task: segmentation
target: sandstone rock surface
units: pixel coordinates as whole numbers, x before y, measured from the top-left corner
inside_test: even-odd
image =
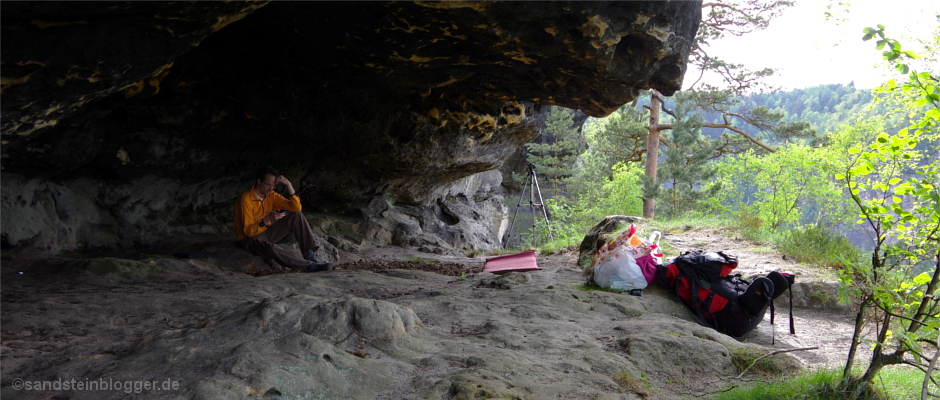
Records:
[[[605,116],[650,86],[668,94],[680,89],[689,47],[700,20],[700,2],[247,2],[2,2],[2,69],[0,132],[2,139],[2,244],[46,253],[89,248],[146,246],[179,236],[230,235],[231,201],[251,184],[254,170],[272,163],[293,181],[321,235],[338,248],[355,249],[407,244],[441,252],[464,248],[487,249],[498,247],[505,213],[503,179],[510,171],[495,172],[526,143],[533,139],[545,106],[555,105],[579,109],[592,116]]]
[[[317,274],[285,273],[225,241],[192,244],[187,250],[216,252],[216,257],[177,259],[158,249],[151,253],[65,254],[53,257],[5,250],[0,265],[0,329],[0,396],[6,399],[90,398],[209,398],[428,399],[521,398],[674,399],[695,397],[724,388],[718,378],[737,375],[732,362],[783,349],[818,348],[773,356],[772,367],[783,372],[795,366],[840,368],[853,333],[854,315],[818,287],[826,287],[826,271],[793,262],[755,243],[729,236],[721,228],[688,228],[669,231],[662,240],[668,257],[704,246],[738,255],[742,275],[765,274],[768,268],[796,272],[803,290],[794,290],[794,303],[812,306],[795,308],[796,335],[787,334],[785,296],[778,299],[776,325],[768,317],[744,339],[736,340],[695,323],[692,313],[658,286],[645,289],[641,297],[585,289],[576,251],[537,256],[539,271],[498,275],[480,273],[485,258],[435,254],[397,247],[375,248],[358,253],[338,252],[338,270]],[[72,381],[81,382],[156,382],[162,390],[123,390],[24,389],[16,383]],[[651,228],[638,223],[641,233]]]
[[[229,271],[237,264],[155,257],[138,260],[93,259],[83,264],[46,265],[24,275],[10,274],[17,262],[4,262],[2,397],[12,399],[35,399],[56,395],[76,399],[105,398],[410,399],[545,398],[673,399],[714,389],[716,378],[737,375],[732,355],[740,350],[765,355],[771,349],[735,340],[693,322],[691,313],[660,290],[650,289],[641,296],[578,289],[582,277],[574,253],[538,258],[541,270],[497,276],[480,273],[483,260],[424,254],[462,265],[466,279],[412,270],[363,271],[343,270],[312,274],[291,273],[254,277]],[[177,389],[131,391],[15,390],[15,379],[42,380],[177,382]],[[789,354],[773,356],[780,371],[790,371],[801,363]],[[747,341],[766,342],[766,330]],[[96,265],[116,263],[124,267],[108,269]],[[634,386],[623,384],[628,379],[638,383]]]

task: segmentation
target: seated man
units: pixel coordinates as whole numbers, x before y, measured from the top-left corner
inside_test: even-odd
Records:
[[[261,169],[258,173],[254,185],[237,199],[234,208],[234,218],[235,228],[238,239],[238,246],[256,255],[275,260],[282,265],[302,271],[315,272],[331,270],[333,265],[326,263],[320,263],[316,258],[315,252],[319,248],[313,233],[301,211],[301,203],[290,181],[271,166]],[[303,258],[276,243],[291,233],[298,240]],[[288,194],[286,198],[272,189],[279,184],[284,184]]]

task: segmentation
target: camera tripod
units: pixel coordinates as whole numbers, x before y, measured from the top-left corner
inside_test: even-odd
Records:
[[[524,182],[522,186],[522,190],[518,204],[507,232],[504,247],[508,246],[513,230],[514,224],[518,215],[519,210],[523,205],[523,201],[525,198],[526,189],[529,189],[529,200],[527,206],[532,209],[533,221],[533,228],[536,223],[536,208],[541,208],[541,212],[544,218],[549,235],[551,240],[554,240],[551,230],[547,213],[539,186],[535,170],[535,164],[529,163],[527,169],[527,174]],[[538,203],[534,202],[537,195]]]

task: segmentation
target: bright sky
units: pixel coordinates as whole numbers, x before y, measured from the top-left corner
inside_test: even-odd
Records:
[[[884,82],[884,68],[878,69],[874,65],[884,65],[880,52],[875,47],[875,40],[862,41],[863,28],[880,24],[885,26],[888,37],[899,40],[906,49],[912,49],[904,36],[928,38],[937,25],[936,13],[940,12],[940,0],[841,0],[851,4],[846,14],[835,0],[796,0],[796,4],[784,11],[782,16],[773,19],[767,29],[738,37],[729,37],[712,43],[708,50],[709,54],[729,62],[743,64],[753,71],[769,67],[777,69],[775,76],[767,80],[769,84],[781,87],[785,90],[834,83],[847,84],[853,80],[858,88],[873,88]],[[832,12],[838,12],[837,18],[826,21],[824,14],[829,4],[833,4]],[[697,77],[690,71],[685,80],[686,87]],[[843,19],[842,23],[837,23],[836,19]]]

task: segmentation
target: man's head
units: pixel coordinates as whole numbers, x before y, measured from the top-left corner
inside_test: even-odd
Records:
[[[274,168],[270,166],[266,166],[257,172],[255,185],[256,189],[261,195],[265,196],[271,193],[276,185],[276,180],[279,175],[278,171]]]

